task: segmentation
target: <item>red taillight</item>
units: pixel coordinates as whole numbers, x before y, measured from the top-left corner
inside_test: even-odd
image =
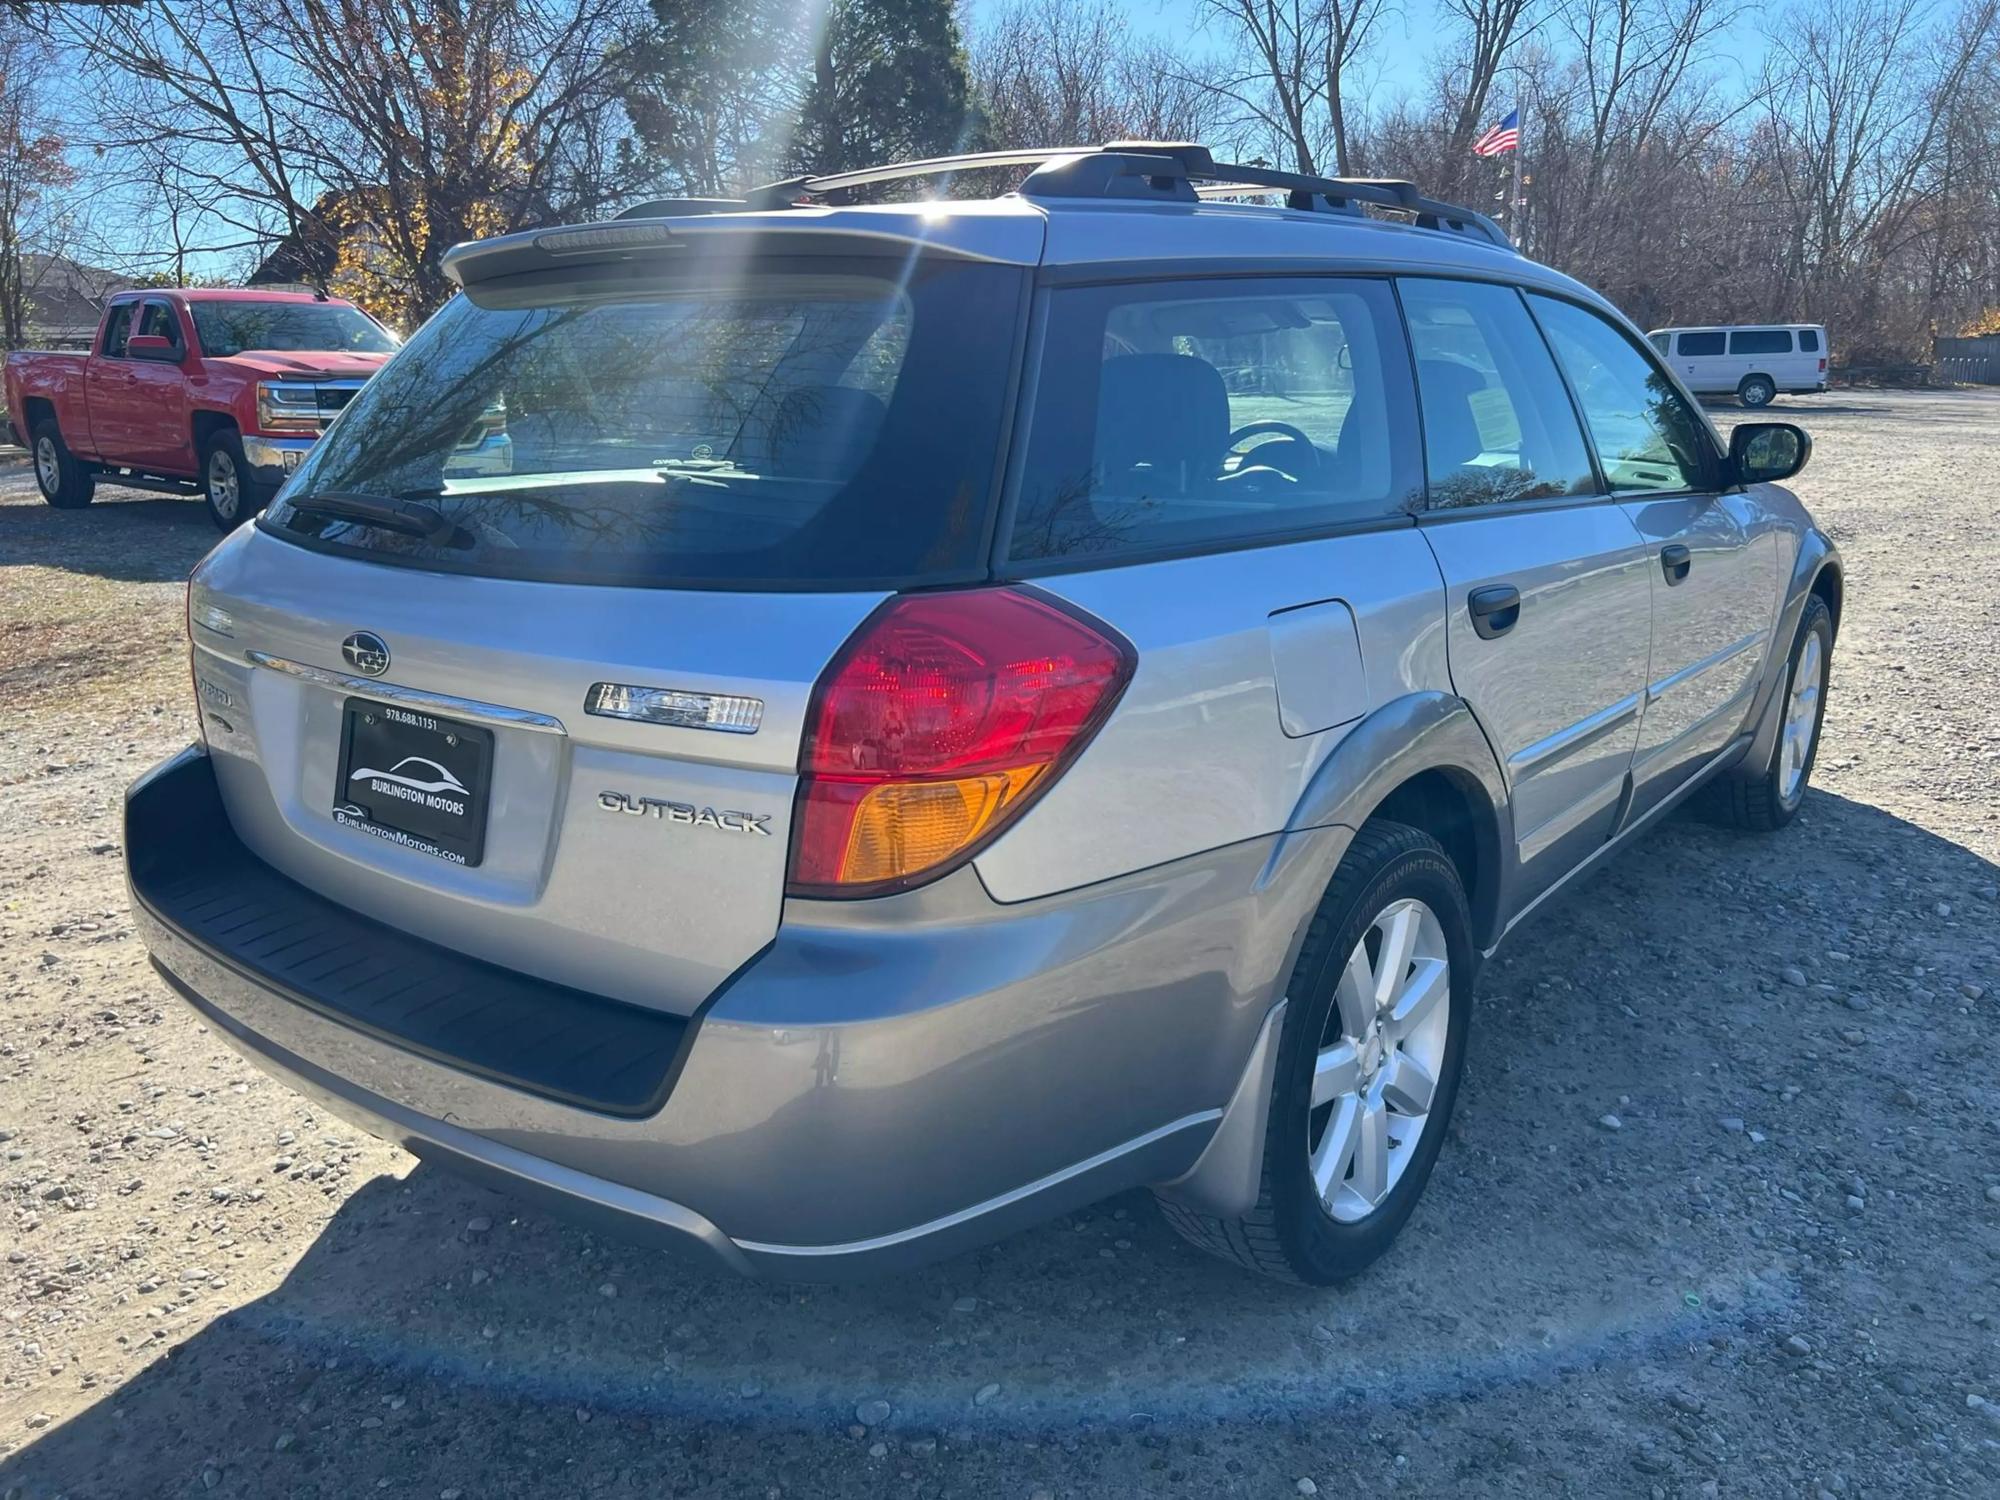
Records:
[[[1010,588],[896,597],[866,620],[822,675],[807,719],[788,889],[795,895],[860,896],[900,889],[942,875],[988,843],[1057,777],[1106,718],[1132,672],[1134,656],[1123,640],[1043,597]]]
[[[1822,356],[1818,361],[1818,369],[1820,373],[1824,373],[1827,368],[1827,359]]]
[[[186,638],[191,691],[193,695],[197,729],[204,746],[207,742],[205,721],[202,711],[199,676],[196,667],[192,611],[193,574],[191,570],[184,594],[184,633]]]

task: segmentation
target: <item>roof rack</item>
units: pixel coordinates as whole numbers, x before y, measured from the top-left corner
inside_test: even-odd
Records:
[[[1511,240],[1494,220],[1473,210],[1427,198],[1410,182],[1391,179],[1332,178],[1281,171],[1259,164],[1217,163],[1209,148],[1192,142],[1131,142],[979,152],[909,161],[826,175],[794,177],[755,188],[741,200],[662,200],[626,211],[620,218],[661,216],[670,213],[717,213],[793,207],[839,192],[887,182],[1013,166],[1034,167],[1018,190],[1027,199],[1111,199],[1191,203],[1207,198],[1282,191],[1290,209],[1360,215],[1367,204],[1411,215],[1418,227],[1477,234],[1497,246],[1513,249]]]

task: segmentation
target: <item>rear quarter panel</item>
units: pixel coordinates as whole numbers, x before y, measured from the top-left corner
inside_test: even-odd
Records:
[[[28,402],[43,399],[51,403],[65,442],[73,452],[83,455],[95,454],[84,391],[89,354],[54,351],[19,351],[6,355],[6,384],[8,411],[24,443],[30,440]]]
[[[1018,824],[974,861],[992,896],[1005,903],[1051,894],[1285,829],[1318,765],[1369,710],[1415,690],[1448,691],[1443,582],[1422,534],[1413,526],[1039,578],[1035,584],[1114,626],[1137,648],[1138,668],[1116,710],[1080,758]],[[1338,705],[1314,716],[1312,732],[1288,733],[1280,698],[1280,675],[1313,671],[1315,649],[1332,690],[1310,701]],[[1312,605],[1337,602],[1353,615],[1352,635],[1295,631],[1290,617]]]

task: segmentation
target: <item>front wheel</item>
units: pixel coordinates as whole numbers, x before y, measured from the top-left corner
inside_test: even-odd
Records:
[[[1167,1220],[1198,1248],[1275,1278],[1310,1285],[1328,1285],[1358,1274],[1386,1251],[1413,1211],[1441,1148],[1462,1070],[1475,962],[1466,898],[1456,869],[1437,842],[1415,827],[1372,820],[1357,834],[1319,905],[1293,974],[1268,1122],[1258,1202],[1242,1219],[1219,1219],[1161,1200]]]
[[[1768,376],[1754,375],[1748,377],[1740,384],[1738,393],[1741,404],[1748,408],[1759,408],[1769,405],[1774,399],[1777,393],[1774,382]]]
[[[1715,800],[1724,821],[1751,831],[1771,832],[1789,823],[1802,804],[1816,758],[1825,709],[1833,635],[1832,617],[1825,602],[1815,594],[1808,597],[1786,668],[1779,731],[1768,763],[1748,773],[1729,774],[1719,781]]]
[[[68,449],[55,419],[50,417],[36,425],[33,435],[33,456],[38,487],[48,505],[56,508],[79,509],[90,504],[94,497],[95,475],[81,464]]]
[[[204,445],[202,456],[203,492],[211,522],[221,531],[230,532],[261,507],[254,500],[247,462],[240,438],[234,430],[224,429],[212,435]]]

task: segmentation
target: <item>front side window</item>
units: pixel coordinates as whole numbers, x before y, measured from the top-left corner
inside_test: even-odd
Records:
[[[1705,428],[1657,365],[1624,333],[1593,311],[1553,298],[1530,293],[1529,300],[1578,399],[1602,469],[1613,491],[1674,492],[1708,487],[1714,451]]]
[[[1598,484],[1570,399],[1543,339],[1514,288],[1481,283],[1409,279],[1397,283],[1408,324],[1421,398],[1432,510],[1597,493]]]
[[[115,305],[106,326],[101,353],[108,357],[125,358],[127,341],[132,330],[132,320],[137,304],[129,302]]]
[[[137,327],[132,331],[139,335],[163,337],[178,348],[181,342],[178,322],[169,304],[163,301],[149,300],[143,306]]]
[[[1052,293],[1037,392],[1008,551],[1013,562],[1042,563],[1233,543],[1409,514],[1421,504],[1412,394],[1389,286],[1379,280],[1274,278],[1063,289]]]
[[[1720,356],[1725,353],[1726,335],[1719,331],[1680,334],[1678,341],[1678,350],[1681,356],[1696,357]]]
[[[1026,276],[1018,268],[885,257],[750,259],[716,250],[720,263],[597,272],[523,289],[473,289],[454,299],[360,391],[267,514],[265,528],[293,540],[415,567],[566,582],[698,587],[781,585],[814,589],[967,578],[982,570]],[[311,508],[313,495],[352,495],[422,508],[423,525],[384,526]]]
[[[210,357],[231,357],[248,351],[390,353],[398,347],[394,337],[355,306],[330,303],[242,300],[193,300],[190,309],[203,353]]]
[[[1788,330],[1736,330],[1729,335],[1729,352],[1733,355],[1789,354],[1793,351],[1792,336]]]

